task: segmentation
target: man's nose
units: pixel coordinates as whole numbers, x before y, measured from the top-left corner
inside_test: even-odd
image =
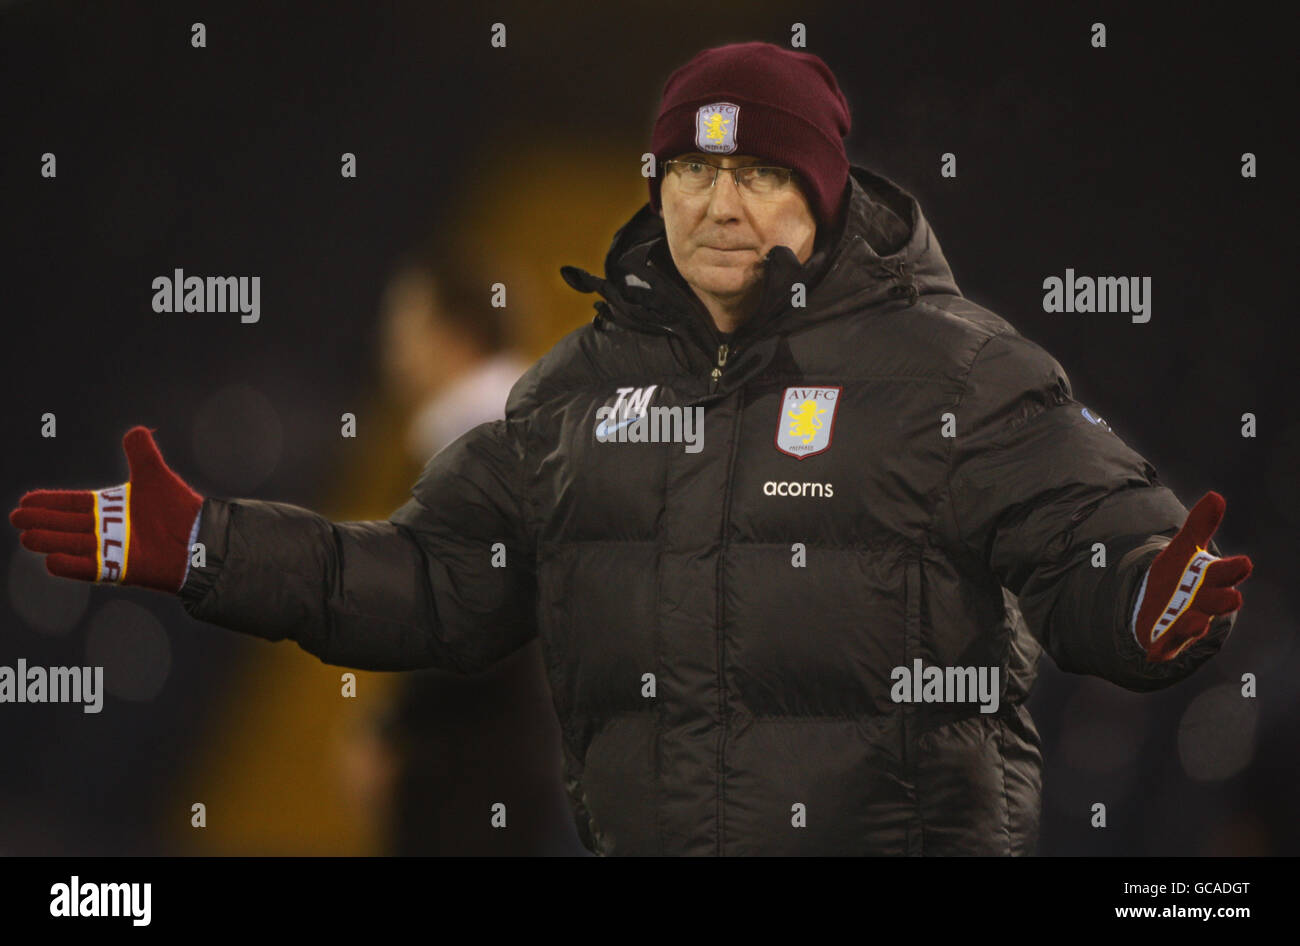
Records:
[[[710,192],[709,215],[716,219],[727,219],[741,216],[743,212],[743,203],[738,184],[733,173],[728,169],[720,169]]]

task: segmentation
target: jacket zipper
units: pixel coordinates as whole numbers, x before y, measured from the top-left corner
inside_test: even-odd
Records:
[[[721,726],[716,757],[717,771],[717,832],[716,855],[723,856],[725,849],[724,835],[725,831],[725,745],[728,729],[728,714],[725,669],[725,646],[723,628],[725,621],[725,599],[723,589],[723,571],[728,545],[729,514],[741,416],[739,401],[731,432],[722,509],[723,513],[718,560],[715,573],[716,648],[719,716]],[[727,345],[720,346],[720,358],[725,362]]]
[[[720,344],[718,348],[716,365],[711,372],[711,380],[710,393],[715,392],[720,381],[729,353],[729,346],[726,344]]]

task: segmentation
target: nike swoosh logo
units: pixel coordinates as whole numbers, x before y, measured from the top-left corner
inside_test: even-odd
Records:
[[[1091,413],[1089,409],[1085,407],[1081,411],[1082,415],[1093,424],[1109,428],[1103,419]]]
[[[607,427],[607,420],[602,420],[596,431],[598,436],[605,437],[623,427],[640,419],[642,415],[638,415],[637,417],[629,418],[619,422],[612,427]]]

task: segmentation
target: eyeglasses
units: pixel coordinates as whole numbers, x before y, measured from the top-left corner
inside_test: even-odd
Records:
[[[793,185],[796,173],[790,168],[771,166],[751,165],[733,168],[727,168],[701,161],[687,161],[669,160],[662,163],[666,170],[675,177],[678,189],[685,195],[696,196],[709,192],[715,184],[721,171],[730,171],[740,191],[761,199],[775,198],[787,193]]]

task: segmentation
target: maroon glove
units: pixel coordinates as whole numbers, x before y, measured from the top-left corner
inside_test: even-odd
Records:
[[[66,578],[142,586],[168,592],[178,592],[187,574],[192,530],[204,500],[165,465],[149,429],[138,425],[127,432],[122,441],[129,467],[129,482],[100,490],[39,490],[26,493],[10,516],[11,523],[21,531],[20,543],[28,549],[46,554],[47,572]]]
[[[1218,493],[1210,491],[1194,506],[1183,526],[1168,545],[1153,561],[1143,582],[1135,612],[1133,632],[1151,662],[1170,661],[1207,634],[1211,618],[1240,609],[1243,597],[1234,587],[1251,573],[1254,564],[1244,555],[1222,558],[1211,555],[1207,547],[1225,512],[1226,502]]]

